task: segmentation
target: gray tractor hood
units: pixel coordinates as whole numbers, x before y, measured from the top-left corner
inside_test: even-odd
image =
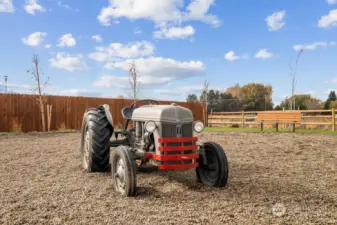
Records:
[[[132,116],[132,120],[137,121],[141,121],[145,122],[151,120],[155,122],[178,123],[188,123],[193,122],[193,115],[192,111],[187,108],[179,106],[173,103],[174,104],[168,105],[151,105],[141,106],[141,107],[134,110]]]

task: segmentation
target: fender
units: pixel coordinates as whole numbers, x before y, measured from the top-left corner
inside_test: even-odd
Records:
[[[113,120],[111,113],[109,109],[110,108],[108,104],[103,104],[105,105],[101,105],[102,109],[104,109],[106,115],[109,122],[112,127],[114,127]]]

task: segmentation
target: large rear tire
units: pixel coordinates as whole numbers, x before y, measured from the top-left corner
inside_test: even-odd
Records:
[[[81,133],[81,145],[80,149],[83,169],[87,172],[103,172],[108,170],[109,166],[110,146],[109,142],[114,130],[112,126],[109,122],[103,108],[99,107],[100,108],[93,108],[86,111],[83,117]]]
[[[111,152],[111,173],[113,186],[116,191],[120,193],[124,197],[128,197],[136,195],[136,166],[135,161],[132,156],[132,154],[128,148],[124,146],[120,146]]]
[[[207,142],[203,144],[203,148],[204,154],[200,155],[199,165],[196,169],[196,173],[197,175],[198,181],[208,186],[217,187],[222,187],[226,186],[228,178],[228,163],[226,155],[222,147],[218,144],[214,142]]]

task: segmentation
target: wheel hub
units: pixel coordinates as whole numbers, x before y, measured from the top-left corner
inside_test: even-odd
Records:
[[[125,168],[124,163],[122,159],[123,158],[119,158],[117,162],[116,168],[115,179],[116,177],[117,187],[120,192],[124,192],[125,190]]]

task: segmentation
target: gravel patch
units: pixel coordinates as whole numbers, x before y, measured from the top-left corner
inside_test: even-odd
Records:
[[[81,161],[79,153],[80,133],[49,133],[15,134],[1,133],[0,138],[0,224],[7,224],[254,224],[337,224],[337,136],[327,135],[259,133],[204,133],[199,136],[202,141],[217,141],[225,149],[229,162],[229,178],[227,187],[219,189],[206,187],[196,182],[195,170],[182,171],[142,173],[137,174],[137,196],[130,198],[123,198],[113,190],[109,172],[88,174],[81,169]]]

